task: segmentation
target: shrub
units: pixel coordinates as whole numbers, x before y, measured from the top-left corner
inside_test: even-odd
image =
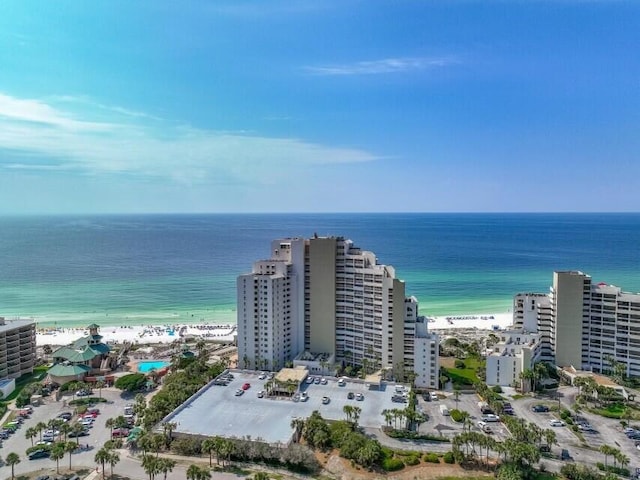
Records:
[[[176,438],[171,444],[171,450],[180,455],[184,455],[188,456],[193,455],[197,455],[201,453],[201,442],[195,439],[187,438]]]
[[[411,466],[416,465],[420,463],[420,458],[417,456],[408,456],[403,459],[405,466]]]
[[[503,393],[503,391],[500,385],[496,385],[492,387],[492,391],[499,394]]]
[[[440,463],[438,455],[435,453],[427,453],[424,458],[425,462],[432,463]]]
[[[455,368],[462,369],[466,368],[464,360],[456,359],[454,363]]]
[[[391,458],[386,458],[382,461],[382,465],[383,470],[388,471],[397,471],[403,469],[405,465],[402,460],[398,459],[398,458],[393,457]]]
[[[51,451],[53,445],[49,445],[43,444],[41,445],[35,445],[26,449],[25,453],[28,455],[33,452],[36,451],[40,450]]]
[[[423,440],[439,442],[450,442],[449,438],[442,436],[435,435],[429,434],[420,434],[416,432],[410,431],[401,430],[397,430],[384,426],[383,430],[385,434],[392,438],[397,438],[417,440]]]
[[[140,373],[135,373],[131,374],[125,375],[117,379],[114,385],[118,389],[131,392],[138,391],[143,389],[146,383],[146,378],[144,374]]]
[[[450,464],[454,464],[455,462],[455,458],[454,454],[450,451],[449,451],[445,453],[443,457],[444,463]]]
[[[450,411],[450,415],[453,421],[460,423],[463,419],[463,415],[461,411],[457,409],[453,409]]]
[[[605,465],[599,461],[596,465],[599,470],[616,474],[621,476],[628,477],[630,476],[630,470],[627,468],[610,465]]]
[[[72,400],[67,403],[70,405],[86,405],[98,403],[103,402],[107,402],[107,399],[98,397],[85,397],[73,400]]]

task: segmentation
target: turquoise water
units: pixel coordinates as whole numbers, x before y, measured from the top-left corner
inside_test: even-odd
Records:
[[[152,370],[159,370],[169,365],[169,362],[161,361],[145,361],[138,363],[137,370],[141,373],[146,373]]]
[[[376,253],[379,262],[395,266],[396,275],[407,282],[407,293],[419,298],[421,314],[434,315],[507,312],[515,292],[548,292],[554,270],[576,269],[591,274],[595,281],[613,283],[628,291],[640,292],[640,214],[275,214],[271,215],[155,215],[20,217],[0,217],[0,316],[34,317],[40,325],[85,326],[95,322],[102,326],[136,324],[174,324],[194,322],[235,323],[236,277],[251,270],[252,261],[269,256],[270,240],[289,236],[340,235],[353,239],[358,246]]]

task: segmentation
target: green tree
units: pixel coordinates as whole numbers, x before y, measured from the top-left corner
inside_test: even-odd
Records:
[[[14,479],[14,467],[21,461],[19,455],[13,452],[12,452],[7,455],[7,456],[5,460],[7,464],[11,467],[11,476],[12,480]]]
[[[42,431],[46,429],[47,427],[47,425],[43,422],[41,421],[36,424],[34,428],[38,431],[39,435],[40,441],[42,441]]]
[[[33,440],[37,435],[38,437],[38,430],[34,427],[29,427],[25,432],[25,438],[31,440],[31,446],[35,445],[34,444],[34,440]]]
[[[599,449],[600,453],[604,454],[604,459],[605,469],[608,465],[607,461],[609,456],[615,455],[616,451],[618,450],[613,447],[609,445],[601,445]]]
[[[167,458],[159,458],[158,467],[159,473],[163,474],[165,480],[167,479],[167,474],[173,471],[173,469],[176,465],[177,464],[174,460]]]
[[[76,443],[69,441],[71,442],[66,442],[62,445],[64,445],[64,452],[69,454],[69,468],[71,471],[72,465],[72,455],[74,451],[79,447]]]
[[[50,458],[56,462],[56,473],[59,473],[59,460],[63,458],[66,452],[64,443],[58,443],[54,444],[50,451]]]
[[[209,457],[209,462],[211,468],[212,466],[212,455],[215,450],[215,444],[213,439],[209,438],[206,439],[201,442],[201,451],[204,453],[208,453]]]
[[[109,450],[107,462],[110,466],[110,477],[113,477],[113,469],[116,464],[120,462],[120,458],[117,452],[111,450],[110,452]]]
[[[208,480],[212,477],[209,471],[197,465],[191,464],[187,470],[186,474],[187,480]]]
[[[76,440],[76,444],[79,445],[79,441],[80,435],[84,430],[84,426],[78,422],[73,422],[71,425],[71,433],[75,434]]]
[[[269,475],[265,472],[256,472],[253,477],[253,480],[268,480],[270,479]]]
[[[105,448],[100,448],[96,453],[94,457],[94,461],[102,466],[102,477],[105,478],[105,463],[109,461],[110,452],[109,450]],[[144,467],[144,463],[143,461],[143,465]]]

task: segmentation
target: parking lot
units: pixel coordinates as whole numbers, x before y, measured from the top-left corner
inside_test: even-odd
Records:
[[[22,461],[15,466],[15,473],[18,474],[44,468],[55,468],[55,462],[47,458],[28,460],[25,450],[33,445],[30,440],[25,437],[26,428],[33,427],[40,422],[46,423],[51,419],[56,418],[61,412],[73,412],[73,407],[66,406],[64,400],[68,401],[73,398],[65,396],[61,401],[57,402],[49,398],[41,406],[34,406],[30,418],[25,419],[17,431],[4,440],[0,449],[0,456],[6,458],[7,453],[16,452]],[[93,459],[97,450],[102,447],[109,438],[110,430],[105,427],[105,421],[109,418],[113,418],[123,414],[124,406],[132,402],[132,398],[123,398],[120,391],[113,389],[102,389],[103,398],[108,399],[110,403],[100,403],[96,405],[100,412],[89,431],[89,435],[79,437],[80,444],[89,446],[89,450],[72,454],[72,465],[82,465],[92,468],[96,465]],[[0,468],[0,478],[10,477],[11,469],[6,465]],[[69,465],[68,453],[60,463],[61,468]],[[39,441],[39,435],[32,440],[35,442]],[[68,438],[68,441],[76,441],[76,438]]]
[[[384,422],[381,412],[386,409],[398,408],[400,404],[392,402],[391,398],[394,394],[394,386],[383,384],[381,390],[369,390],[364,383],[348,380],[344,386],[339,386],[336,378],[326,377],[327,384],[301,383],[299,391],[308,394],[308,400],[295,402],[287,396],[258,398],[258,392],[266,389],[267,379],[259,379],[259,374],[236,371],[232,371],[234,379],[226,386],[210,384],[183,406],[174,411],[165,421],[177,422],[176,434],[207,436],[243,437],[250,435],[252,439],[261,439],[270,443],[288,443],[292,436],[291,420],[298,417],[306,418],[315,410],[319,411],[324,418],[335,420],[346,418],[343,408],[346,404],[362,408],[358,423],[365,427],[380,427]],[[236,390],[241,388],[244,383],[249,383],[251,387],[239,396],[235,395]],[[349,393],[364,395],[363,400],[347,399]],[[326,405],[322,401],[323,396],[330,399]]]
[[[440,434],[448,437],[452,437],[463,432],[463,424],[453,421],[450,415],[444,415],[441,413],[440,406],[445,404],[449,411],[456,408],[469,413],[472,424],[472,430],[479,431],[478,423],[481,419],[482,415],[478,406],[479,399],[476,394],[461,394],[458,399],[457,406],[453,395],[448,393],[445,399],[427,402],[421,397],[419,397],[419,408],[429,415],[429,420],[425,423],[420,425],[419,429],[420,433],[429,434]],[[501,422],[491,422],[489,425],[496,440],[501,441],[508,437],[508,432]]]

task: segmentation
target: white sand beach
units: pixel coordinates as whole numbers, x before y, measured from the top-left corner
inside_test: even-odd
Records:
[[[199,324],[118,326],[113,327],[105,326],[100,328],[100,333],[103,337],[104,342],[117,344],[125,341],[129,341],[140,344],[170,343],[183,338],[201,337],[207,340],[232,342],[236,333],[236,324]],[[433,331],[459,329],[497,330],[508,328],[512,323],[512,312],[504,313],[457,315],[429,317],[428,330]],[[37,345],[67,345],[79,338],[88,334],[87,328],[59,328],[38,328],[36,336]]]
[[[507,329],[513,322],[513,315],[510,311],[504,313],[482,314],[456,315],[429,317],[428,327],[429,331],[459,329],[498,330]]]
[[[200,337],[209,340],[232,342],[236,333],[236,324],[182,324],[180,325],[173,325],[153,326],[149,325],[139,326],[105,326],[100,328],[99,332],[103,337],[104,343],[122,343],[126,341],[141,344],[170,343],[185,338]],[[45,345],[67,345],[81,337],[88,335],[88,330],[84,328],[38,328],[36,334],[36,342],[38,346]]]

